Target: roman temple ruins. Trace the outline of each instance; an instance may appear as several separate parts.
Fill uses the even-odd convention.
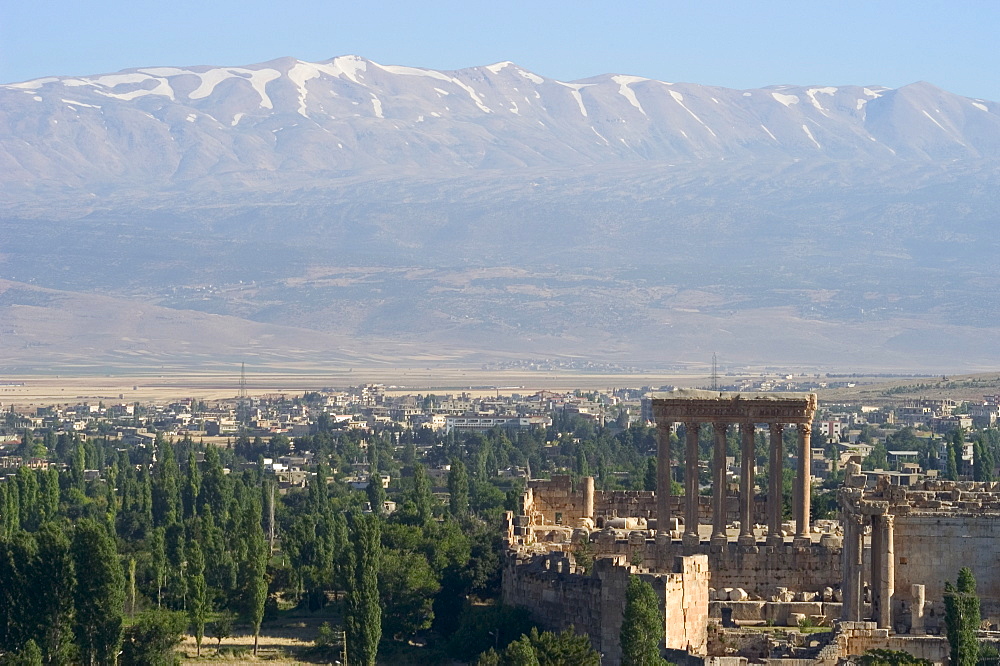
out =
[[[528,481],[519,514],[508,513],[503,591],[505,604],[527,606],[542,625],[559,631],[570,626],[589,636],[607,665],[620,664],[619,635],[625,603],[624,593],[630,574],[644,577],[660,596],[665,623],[665,648],[674,662],[696,657],[741,657],[758,662],[783,657],[828,664],[871,648],[902,649],[940,664],[947,660],[948,646],[943,636],[944,582],[954,580],[959,566],[971,566],[980,585],[984,617],[1000,615],[1000,550],[994,544],[1000,533],[1000,484],[944,481],[932,477],[913,479],[877,472],[862,473],[858,458],[848,463],[839,495],[839,520],[811,521],[811,429],[817,406],[816,394],[715,392],[696,389],[652,394],[651,405],[657,432],[657,491],[597,490],[593,478],[564,475]],[[756,625],[792,626],[792,639],[778,640],[769,632],[750,631]],[[794,471],[789,521],[782,484],[787,468]],[[798,626],[829,626],[825,633],[795,635]],[[683,493],[671,494],[671,485],[682,483]],[[699,452],[709,447],[707,461]]]

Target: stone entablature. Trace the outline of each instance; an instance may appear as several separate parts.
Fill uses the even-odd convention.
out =
[[[652,393],[653,415],[658,420],[662,418],[675,422],[726,423],[730,424],[753,423],[811,424],[817,407],[817,395],[812,393],[754,393],[722,392],[692,389],[678,389],[668,392]]]

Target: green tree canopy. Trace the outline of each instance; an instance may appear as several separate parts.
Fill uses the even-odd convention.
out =
[[[663,616],[660,610],[660,601],[651,585],[633,574],[630,578],[626,593],[626,603],[621,631],[622,666],[657,666],[668,663],[660,657],[659,646],[663,640],[665,631]]]
[[[945,616],[946,632],[950,647],[951,664],[958,666],[975,666],[978,660],[979,646],[977,638],[977,632],[980,626],[980,602],[976,592],[976,582],[971,569],[963,566],[958,575],[957,586],[953,586],[949,581],[945,586]]]

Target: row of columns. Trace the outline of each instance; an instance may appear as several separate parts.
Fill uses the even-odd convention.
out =
[[[844,516],[843,563],[844,579],[842,617],[848,621],[860,621],[864,619],[864,539],[866,527],[871,527],[871,572],[868,578],[871,584],[872,618],[882,628],[892,628],[892,601],[895,591],[894,516],[890,514],[865,515],[847,512]],[[922,614],[922,600],[920,606]]]
[[[783,462],[784,458],[782,438],[784,423],[769,423],[769,485],[767,493],[767,544],[781,544]],[[754,545],[753,522],[755,450],[755,423],[740,423],[741,462],[739,503],[740,517],[739,544]],[[701,541],[698,534],[699,516],[698,502],[699,490],[698,476],[700,421],[685,422],[685,532],[682,539],[686,545],[695,545]],[[717,544],[726,542],[726,460],[728,423],[713,422],[714,440],[712,467],[712,542]],[[796,538],[808,538],[810,530],[811,452],[810,443],[811,423],[798,423],[798,469],[793,491],[793,511],[796,524]],[[670,424],[658,423],[657,506],[659,533],[667,533],[671,505]]]

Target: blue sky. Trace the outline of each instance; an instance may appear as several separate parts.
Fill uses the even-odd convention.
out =
[[[845,1],[700,0],[620,3],[552,0],[492,2],[463,1],[383,2],[216,0],[116,0],[0,0],[0,82],[7,83],[50,75],[85,75],[153,65],[242,65],[288,56],[315,61],[352,53],[380,62],[451,70],[509,60],[542,75],[568,81],[609,72],[748,89],[772,84],[879,85],[898,87],[921,79],[962,95],[1000,101],[1000,3],[995,0],[910,1]]]

